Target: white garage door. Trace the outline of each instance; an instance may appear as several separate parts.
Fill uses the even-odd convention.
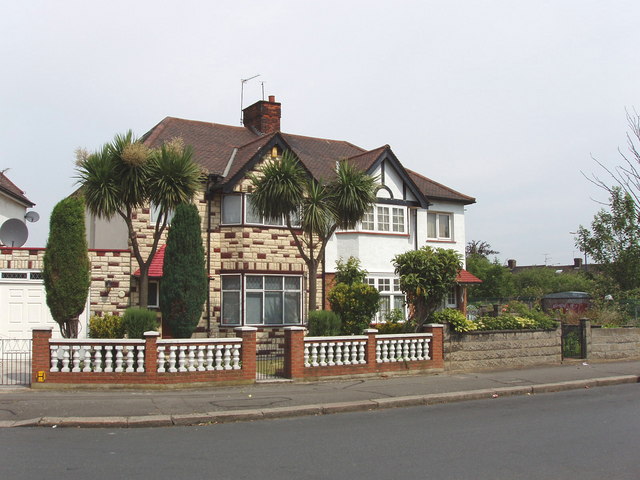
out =
[[[26,272],[6,271],[0,273],[0,338],[31,338],[33,327],[53,327],[53,337],[60,338],[58,325],[52,318],[46,303],[45,291],[40,272]]]

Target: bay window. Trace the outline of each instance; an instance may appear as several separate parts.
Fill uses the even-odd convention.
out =
[[[400,283],[398,278],[384,277],[370,277],[365,282],[377,289],[380,294],[380,298],[379,309],[375,317],[376,321],[381,322],[385,321],[386,315],[396,309],[402,311],[404,317],[406,316],[405,305],[405,297],[400,288]]]
[[[360,226],[363,231],[382,232],[404,233],[407,231],[406,224],[406,207],[395,207],[384,205],[370,206],[361,220]]]

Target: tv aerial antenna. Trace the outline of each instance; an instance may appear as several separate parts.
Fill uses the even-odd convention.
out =
[[[243,117],[242,113],[243,109],[243,99],[244,85],[249,81],[261,75],[257,74],[253,76],[245,79],[241,79],[241,104],[240,121],[240,125],[243,125]]]

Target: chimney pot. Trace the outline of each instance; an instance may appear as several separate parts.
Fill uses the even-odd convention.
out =
[[[582,267],[583,262],[582,258],[574,258],[574,268],[578,268]]]
[[[507,262],[509,270],[510,269],[514,269],[516,266],[516,260],[514,259],[509,259]]]
[[[275,96],[270,94],[268,98],[270,103],[275,103]]]

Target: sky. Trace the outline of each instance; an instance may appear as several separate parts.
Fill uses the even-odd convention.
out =
[[[575,0],[332,1],[308,2],[291,0],[253,1],[76,0],[0,0],[0,168],[36,205],[41,221],[28,225],[30,234],[26,246],[45,246],[52,207],[76,188],[74,151],[81,146],[91,151],[131,128],[140,137],[167,116],[232,125],[240,124],[241,80],[260,74],[244,84],[244,107],[272,94],[282,105],[283,132],[348,141],[369,150],[388,143],[403,165],[478,200],[466,208],[466,240],[486,241],[499,253],[498,260],[516,259],[519,265],[569,264],[581,254],[575,246],[573,233],[581,225],[588,226],[608,196],[585,178],[593,174],[606,177],[593,158],[612,168],[622,162],[618,149],[626,150],[627,112],[639,108],[640,63],[638,59],[640,2]]]

